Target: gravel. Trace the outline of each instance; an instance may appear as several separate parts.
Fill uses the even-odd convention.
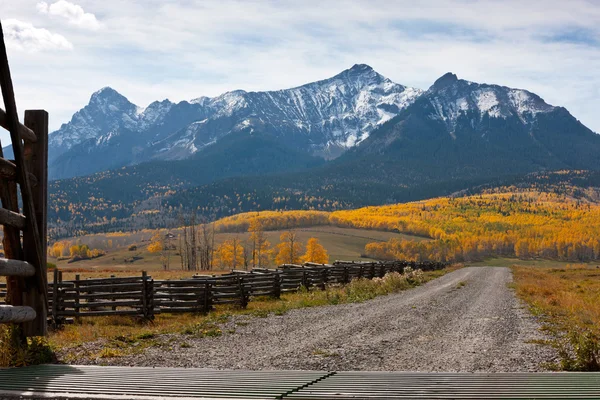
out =
[[[555,360],[556,354],[551,347],[537,344],[533,341],[548,339],[540,330],[539,322],[530,314],[508,286],[512,279],[511,269],[496,267],[467,267],[453,272],[419,287],[361,303],[309,308],[293,310],[281,316],[271,315],[265,318],[241,316],[234,317],[222,326],[223,335],[219,337],[195,338],[184,335],[159,335],[157,345],[147,349],[141,354],[105,359],[91,359],[70,354],[70,363],[137,366],[191,367],[235,369],[348,370],[373,370],[459,372],[503,372],[544,371],[543,363]],[[86,344],[88,348],[102,348],[103,342]]]

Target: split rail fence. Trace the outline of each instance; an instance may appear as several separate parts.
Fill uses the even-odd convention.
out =
[[[384,276],[391,272],[403,272],[406,267],[428,271],[445,268],[448,264],[433,262],[394,262],[337,262],[332,265],[313,264],[299,265],[282,265],[275,269],[254,269],[250,271],[233,271],[229,274],[217,276],[205,275],[197,275],[188,279],[174,280],[155,280],[144,272],[138,277],[115,277],[99,279],[79,279],[63,281],[61,271],[55,270],[53,283],[49,285],[48,295],[53,325],[58,326],[75,317],[122,315],[151,319],[158,313],[207,313],[216,305],[230,304],[245,308],[253,298],[262,297],[278,298],[284,293],[305,290],[325,289],[326,285],[343,285],[360,278],[371,279]]]

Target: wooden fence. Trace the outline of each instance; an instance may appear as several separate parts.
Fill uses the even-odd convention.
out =
[[[0,305],[0,323],[19,324],[21,337],[46,335],[47,329],[47,290],[46,257],[47,236],[46,232],[47,200],[48,114],[42,110],[26,110],[23,125],[19,121],[1,22],[0,24],[0,84],[5,110],[0,109],[0,126],[10,132],[14,160],[6,159],[1,148],[9,143],[0,143],[0,200],[2,204],[0,211],[0,223],[3,227],[3,239],[4,258],[0,258],[0,276],[7,276],[7,282],[0,292],[5,292],[4,303]]]
[[[344,285],[355,279],[363,278],[370,279],[382,277],[391,272],[403,272],[406,267],[428,271],[441,269],[447,266],[447,263],[427,262],[337,262],[332,265],[309,264],[304,266],[296,265],[282,265],[275,269],[255,269],[251,271],[235,271],[222,276],[197,275],[187,279],[175,280],[154,280],[144,272],[139,277],[116,277],[82,280],[77,276],[75,280],[63,281],[61,271],[55,270],[53,282],[50,286],[48,295],[51,312],[51,319],[54,325],[61,325],[67,318],[92,316],[125,315],[151,319],[158,313],[207,313],[216,305],[230,304],[245,308],[253,298],[264,297],[278,298],[284,293],[297,291],[302,287],[307,290],[324,289],[328,285]],[[0,302],[2,290],[0,285]]]

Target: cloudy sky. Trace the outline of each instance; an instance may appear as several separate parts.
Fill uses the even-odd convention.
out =
[[[145,106],[154,100],[168,98],[173,101],[216,95],[233,89],[264,90],[285,88],[332,76],[356,63],[366,63],[382,74],[401,84],[427,89],[442,73],[451,71],[464,79],[528,89],[538,94],[551,104],[565,106],[579,119],[596,132],[600,131],[600,0],[500,0],[496,1],[472,0],[354,0],[57,0],[0,0],[0,14],[7,42],[19,110],[43,108],[50,112],[51,128],[56,129],[87,103],[91,94],[104,86],[111,86],[140,106]],[[3,131],[0,137],[4,145],[7,136]]]

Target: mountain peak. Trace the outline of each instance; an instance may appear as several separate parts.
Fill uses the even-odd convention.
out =
[[[103,107],[106,105],[111,104],[115,105],[119,107],[128,107],[133,104],[124,96],[112,88],[107,86],[93,93],[88,104]]]
[[[105,86],[92,94],[91,98],[100,97],[107,97],[116,96],[114,95],[123,96],[114,89],[108,86]]]
[[[349,71],[360,72],[368,72],[373,71],[373,68],[370,66],[366,64],[354,64],[349,70]]]
[[[436,80],[432,86],[432,88],[438,89],[442,89],[453,84],[454,83],[458,81],[458,79],[457,75],[451,72],[448,72]]]

